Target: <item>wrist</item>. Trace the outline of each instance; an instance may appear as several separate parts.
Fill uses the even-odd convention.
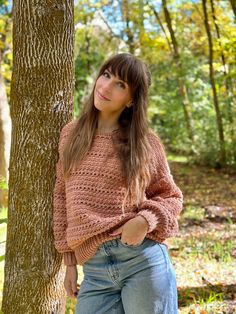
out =
[[[67,268],[76,268],[76,265],[66,265]]]

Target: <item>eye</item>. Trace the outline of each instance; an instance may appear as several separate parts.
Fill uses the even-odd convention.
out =
[[[103,76],[109,75],[107,76],[110,77],[109,73],[106,71],[103,72]]]
[[[121,82],[118,82],[118,86],[120,83],[120,85],[124,90],[125,88],[125,84]]]

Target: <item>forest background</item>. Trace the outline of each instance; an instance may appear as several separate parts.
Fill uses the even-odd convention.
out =
[[[235,271],[232,266],[235,261],[236,251],[234,231],[235,233],[236,206],[235,201],[236,179],[236,4],[234,0],[172,0],[146,1],[142,0],[96,1],[78,1],[73,2],[69,1],[74,15],[74,71],[73,116],[78,117],[82,105],[89,93],[95,76],[100,65],[108,56],[120,52],[130,52],[147,62],[152,74],[152,84],[150,89],[148,115],[152,127],[161,137],[168,153],[168,159],[175,178],[185,197],[184,209],[180,219],[180,237],[170,242],[170,253],[176,268],[179,293],[179,306],[181,313],[194,313],[201,310],[209,313],[233,313],[235,306]],[[13,25],[12,2],[0,0],[0,175],[2,179],[0,188],[1,226],[1,281],[3,286],[4,280],[5,248],[8,218],[8,172],[11,144],[11,111],[13,107],[13,92],[11,95],[13,64]],[[67,313],[74,310],[74,301],[67,300]],[[63,104],[60,98],[56,101],[58,108]],[[16,13],[21,1],[15,1]],[[59,1],[60,6],[67,1]],[[194,275],[189,271],[194,269]]]

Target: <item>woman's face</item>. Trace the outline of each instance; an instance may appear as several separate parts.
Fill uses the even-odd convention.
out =
[[[125,106],[131,102],[131,92],[130,88],[128,84],[112,74],[107,68],[97,80],[95,85],[94,94],[94,104],[97,109],[101,111],[109,113],[114,112],[122,112]]]

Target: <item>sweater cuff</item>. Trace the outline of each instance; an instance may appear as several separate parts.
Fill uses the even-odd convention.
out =
[[[75,255],[75,253],[73,252],[64,252],[63,254],[64,260],[64,264],[68,266],[75,265],[77,265],[77,261]]]
[[[148,224],[148,229],[147,233],[149,233],[153,231],[156,227],[159,220],[157,216],[152,212],[149,210],[142,210],[138,212],[136,216],[140,216],[144,217],[147,220]]]

